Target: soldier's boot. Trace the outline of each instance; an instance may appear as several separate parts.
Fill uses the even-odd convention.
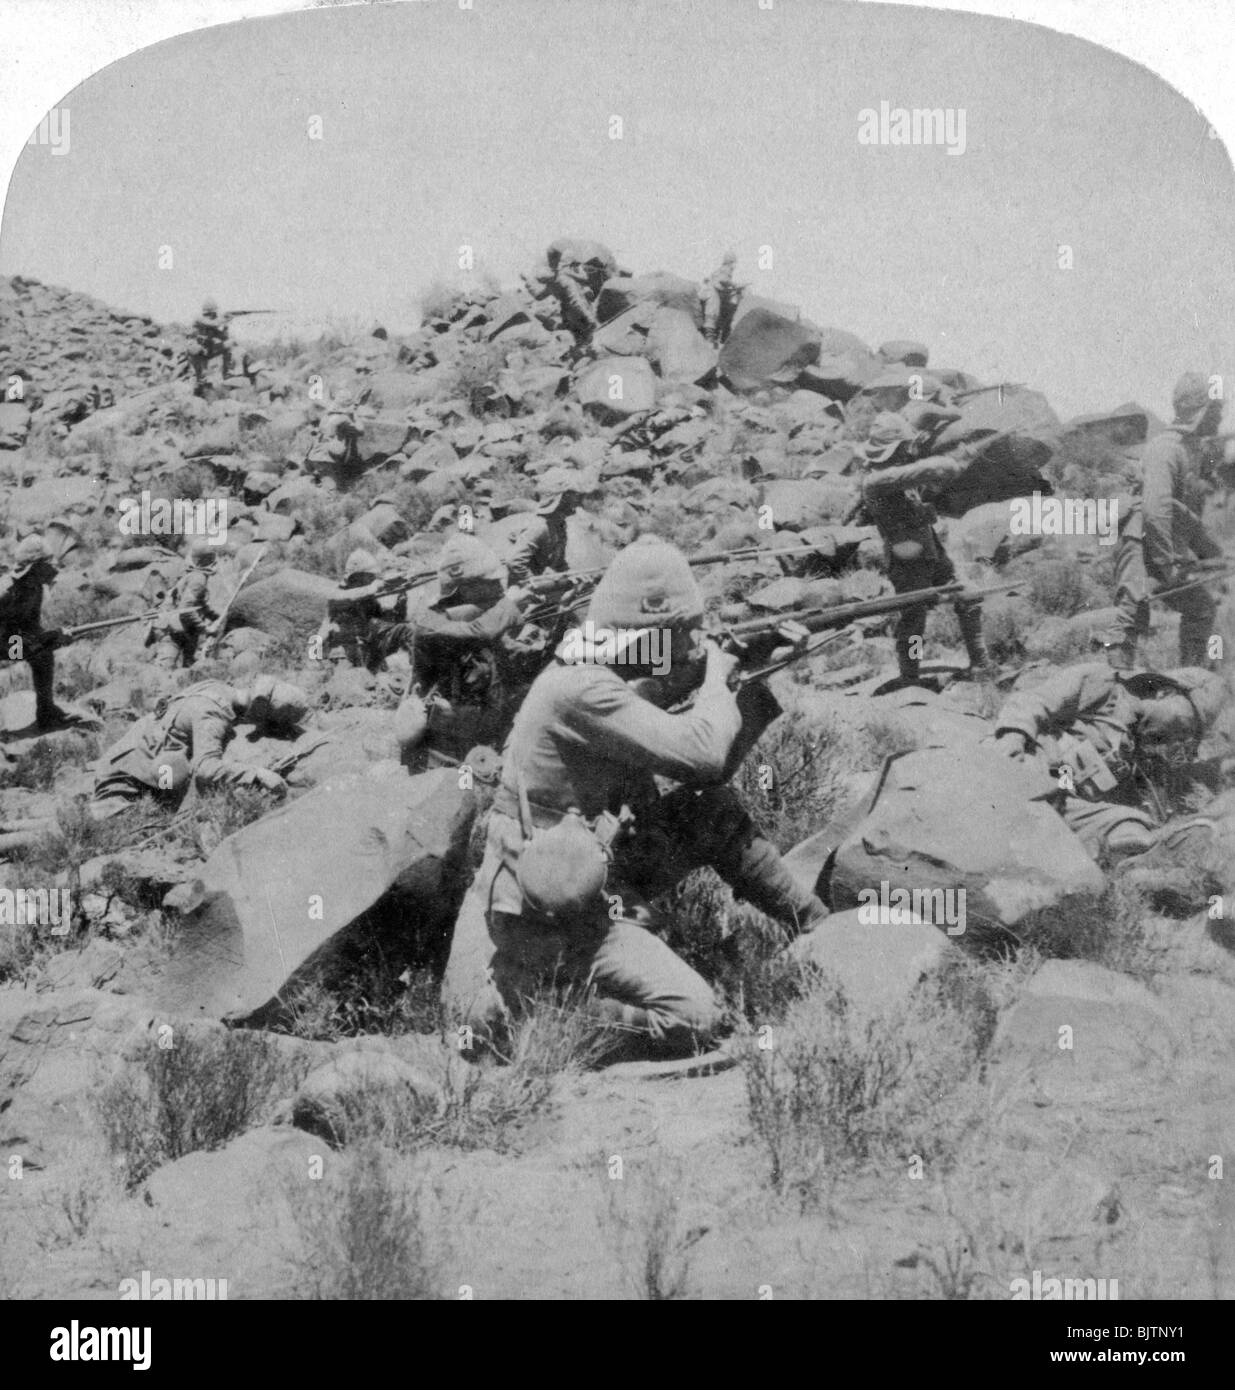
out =
[[[40,729],[54,729],[72,722],[72,717],[54,702],[54,654],[42,651],[31,655],[27,660],[31,670],[36,706],[36,726]]]
[[[829,915],[829,910],[813,892],[803,887],[790,871],[776,847],[757,833],[742,848],[733,867],[722,873],[735,894],[781,924],[795,937],[810,930]]]
[[[958,605],[955,610],[962,638],[970,665],[970,672],[977,674],[990,674],[995,671],[983,638],[981,609],[979,605],[971,605]]]
[[[911,655],[911,648],[916,649],[921,640],[918,634],[898,635],[895,640],[896,660],[900,679],[909,683],[917,683],[920,672],[920,658]]]

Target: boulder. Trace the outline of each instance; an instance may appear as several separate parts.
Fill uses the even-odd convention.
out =
[[[316,632],[325,615],[327,598],[335,592],[336,586],[328,577],[288,568],[248,584],[235,598],[228,616],[228,625],[253,627],[280,639],[296,637],[305,640]]]
[[[647,337],[646,352],[664,381],[697,383],[711,374],[716,365],[717,352],[700,333],[694,318],[682,309],[665,307],[656,312]]]
[[[752,307],[736,319],[729,337],[719,353],[718,371],[732,390],[739,392],[754,391],[778,384],[792,386],[803,368],[819,361],[821,337],[818,330],[773,310],[760,307]]]
[[[856,485],[844,479],[833,478],[776,480],[762,484],[762,504],[770,508],[772,521],[779,530],[800,531],[832,521],[839,522],[851,506],[857,495]]]
[[[1105,878],[1076,836],[1066,826],[1052,804],[1059,788],[1045,773],[1009,759],[992,747],[972,744],[961,759],[952,747],[923,748],[888,759],[867,812],[838,847],[824,885],[830,904],[840,909],[860,904],[859,892],[887,883],[892,889],[924,890],[965,888],[967,944],[1003,937],[1030,913],[1059,904],[1070,896],[1101,893]]]
[[[997,1089],[1028,1087],[1055,1102],[1087,1103],[1109,1098],[1126,1107],[1130,1089],[1167,1080],[1184,1040],[1171,1009],[1142,983],[1089,961],[1048,960],[1039,967],[1013,1006],[1002,1016],[990,1051]]]
[[[583,371],[576,382],[577,397],[582,406],[605,421],[619,421],[641,412],[653,410],[656,399],[656,379],[648,360],[638,357],[609,357],[600,359]]]
[[[366,777],[354,774],[330,781],[233,834],[218,846],[201,870],[202,902],[183,918],[175,953],[160,984],[159,1002],[168,1010],[259,1025],[283,1015],[287,993],[328,965],[351,927],[397,885],[401,937],[432,943],[449,932],[462,890],[462,864],[474,809],[471,793],[462,791],[456,770],[442,769],[415,776]]]
[[[297,1091],[293,1104],[293,1122],[298,1128],[321,1137],[336,1147],[345,1145],[351,1139],[385,1125],[412,1132],[439,1113],[444,1100],[441,1088],[426,1072],[388,1051],[348,1049],[310,1073]]]
[[[864,923],[858,909],[835,913],[810,932],[797,938],[787,949],[786,955],[799,963],[819,968],[840,983],[853,1010],[868,1016],[903,1004],[924,976],[955,949],[943,933],[910,913],[909,921],[872,924]]]

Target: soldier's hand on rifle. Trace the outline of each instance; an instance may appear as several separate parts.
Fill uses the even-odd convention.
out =
[[[711,639],[706,639],[702,645],[706,662],[704,683],[729,685],[731,678],[740,664],[741,658],[737,653],[725,650]]]
[[[52,651],[71,645],[74,639],[71,634],[62,629],[48,629],[37,635],[37,645],[40,650]]]

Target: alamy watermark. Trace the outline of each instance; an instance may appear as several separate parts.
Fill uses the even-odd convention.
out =
[[[27,146],[48,146],[53,155],[67,155],[70,150],[70,112],[68,108],[58,107],[51,109],[41,120],[26,142]]]
[[[142,1270],[140,1278],[126,1278],[120,1281],[118,1292],[122,1301],[140,1300],[147,1301],[226,1301],[228,1297],[228,1282],[226,1278],[174,1278],[152,1277],[150,1270]]]
[[[900,925],[929,924],[943,928],[948,936],[960,936],[966,931],[966,890],[962,888],[937,888],[931,889],[899,887],[894,888],[884,879],[877,888],[859,889],[858,921],[863,925]]]
[[[1067,1300],[1117,1301],[1119,1297],[1119,1282],[1117,1278],[1072,1278],[1044,1277],[1040,1270],[1033,1270],[1031,1279],[1022,1277],[1011,1280],[1010,1289],[1013,1301],[1032,1300],[1054,1301]]]
[[[118,525],[121,533],[127,535],[180,535],[204,538],[208,544],[221,545],[226,542],[228,525],[228,498],[170,499],[152,496],[149,490],[144,490],[139,498],[127,497],[119,499],[120,515]]]
[[[864,107],[858,114],[858,143],[865,145],[883,145],[944,146],[949,156],[963,155],[966,148],[966,108],[914,108],[894,107],[886,100],[882,100],[878,109]]]
[[[1015,535],[1055,536],[1074,535],[1093,535],[1098,537],[1099,544],[1110,545],[1117,538],[1119,519],[1119,498],[1059,498],[1036,491],[1029,497],[1014,498],[1010,503],[1010,533]]]
[[[0,888],[0,925],[35,926],[50,928],[50,934],[54,936],[67,935],[72,919],[72,894],[69,888],[40,889],[10,888]]]
[[[623,665],[645,667],[658,676],[666,676],[671,668],[672,630],[665,628],[612,628],[598,627],[589,619],[579,627],[568,630],[558,648],[557,655],[563,662],[575,664]]]

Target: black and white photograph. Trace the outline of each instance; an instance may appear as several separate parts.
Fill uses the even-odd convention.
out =
[[[0,1299],[72,1309],[27,1329],[36,1361],[160,1366],[156,1302],[962,1301],[1065,1303],[1025,1365],[1191,1360],[1184,1304],[1235,1298],[1235,631],[1235,175],[1217,115],[1180,87],[1189,49],[1162,42],[1171,71],[1055,26],[1066,6],[1045,0],[1002,14],[860,0],[443,0],[361,3],[2,0],[0,82],[31,78],[79,33],[78,66],[4,121],[6,193],[0,225]],[[1086,8],[1148,34],[1218,30],[1223,5],[1102,2]],[[196,1309],[191,1325],[212,1342],[222,1314]]]

